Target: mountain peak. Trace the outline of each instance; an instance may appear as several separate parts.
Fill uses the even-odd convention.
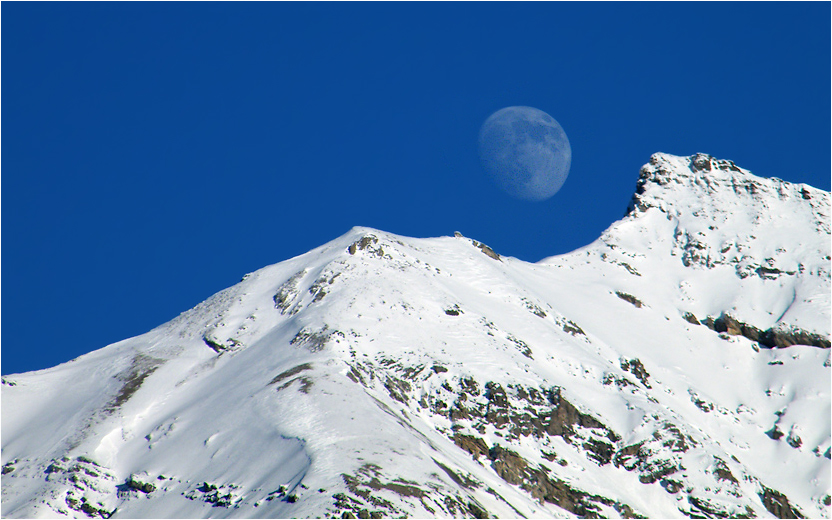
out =
[[[588,247],[533,264],[502,255],[465,236],[415,239],[360,226],[307,253],[257,271],[163,326],[51,369],[3,377],[3,517],[11,517],[201,517],[639,517],[770,517],[830,516],[829,224],[827,219],[830,194],[772,179],[760,179],[728,162],[701,155],[687,158],[658,154],[642,169],[632,210]]]
[[[726,206],[723,211],[737,210],[737,201],[742,206],[766,206],[766,200],[792,201],[800,205],[829,207],[829,194],[804,184],[793,184],[778,178],[761,178],[736,165],[733,161],[717,159],[701,152],[687,158],[663,153],[656,153],[651,156],[649,163],[641,168],[635,194],[627,211],[643,210],[647,207],[661,207],[660,200],[686,204],[685,199],[698,198],[701,202],[706,201],[715,207]],[[808,202],[815,199],[821,199],[819,205]]]
[[[583,252],[651,273],[652,283],[678,287],[685,294],[699,294],[690,305],[692,311],[717,316],[725,312],[763,329],[775,326],[787,328],[795,327],[819,332],[828,330],[830,278],[830,193],[802,184],[793,184],[777,178],[761,178],[727,160],[719,160],[705,154],[682,157],[657,152],[641,169],[636,190],[624,218],[610,226],[596,243]],[[718,288],[719,297],[701,294]],[[813,306],[812,312],[802,312],[803,306]]]

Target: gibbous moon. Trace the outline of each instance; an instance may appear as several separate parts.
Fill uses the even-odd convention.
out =
[[[504,108],[492,114],[482,125],[479,135],[479,155],[485,169],[494,182],[509,195],[523,200],[540,201],[550,198],[559,190],[567,178],[571,164],[571,147],[565,132],[557,121],[545,112],[531,107],[513,106]]]

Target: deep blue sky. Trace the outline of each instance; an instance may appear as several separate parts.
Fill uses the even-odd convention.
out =
[[[237,281],[246,273],[305,252],[361,225],[415,237],[449,235],[456,231],[489,244],[500,253],[532,261],[587,245],[624,212],[641,167],[656,150],[687,156],[700,151],[731,160],[755,173],[830,189],[830,3],[299,3],[2,3],[2,374],[45,368],[153,328]],[[573,152],[572,170],[562,190],[547,202],[514,201],[487,181],[477,158],[477,131],[493,111],[509,105],[532,105],[556,117],[570,138]]]

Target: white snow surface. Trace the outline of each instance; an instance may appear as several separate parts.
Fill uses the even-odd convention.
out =
[[[644,517],[830,515],[830,194],[808,186],[755,176],[731,163],[702,154],[687,158],[656,153],[642,169],[628,214],[582,250],[532,263],[494,254],[487,247],[463,236],[416,239],[360,227],[304,255],[261,269],[158,328],[47,370],[4,376],[2,390],[2,516],[7,517],[263,517],[438,516],[555,517],[640,515]],[[733,329],[719,333],[704,324],[725,314],[760,331],[799,332],[827,343],[771,348]]]

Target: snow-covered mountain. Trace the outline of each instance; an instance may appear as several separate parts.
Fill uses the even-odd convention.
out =
[[[689,158],[656,153],[642,169],[628,214],[587,247],[533,264],[502,255],[462,235],[418,240],[360,227],[304,255],[261,269],[161,327],[47,370],[2,378],[2,515],[6,517],[519,517],[830,517],[830,194],[805,185],[759,178],[731,163],[700,154]]]

